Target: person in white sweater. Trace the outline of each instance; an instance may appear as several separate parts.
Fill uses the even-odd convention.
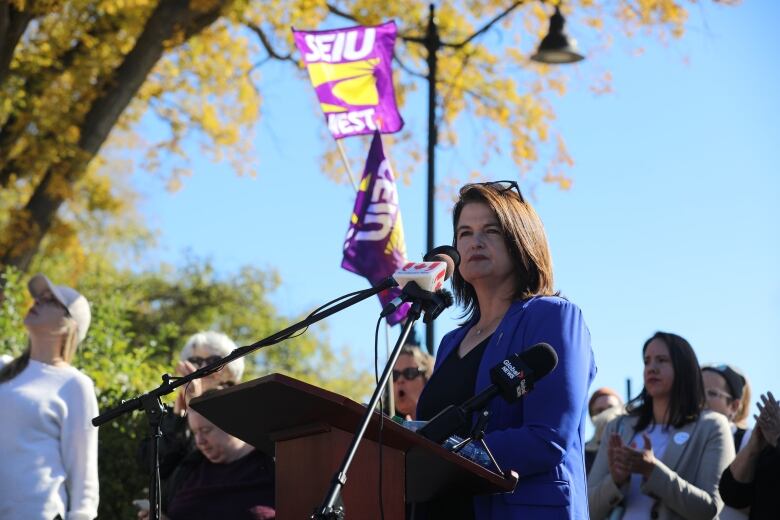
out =
[[[91,317],[89,305],[85,297],[69,287],[57,286],[41,273],[29,280],[28,288],[35,301],[24,320],[29,336],[28,348],[18,357],[8,362],[0,361],[0,401],[3,415],[0,426],[0,517],[4,520],[93,520],[97,515],[99,495],[97,462],[98,432],[89,421],[99,413],[93,382],[89,377],[70,365],[78,345],[86,335]]]

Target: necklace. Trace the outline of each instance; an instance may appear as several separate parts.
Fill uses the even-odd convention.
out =
[[[493,324],[501,318],[500,316],[499,318],[495,318],[489,322],[485,325],[479,328],[475,328],[475,335],[480,336],[484,330],[488,329]]]

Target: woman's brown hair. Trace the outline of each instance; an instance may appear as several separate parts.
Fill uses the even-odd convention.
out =
[[[533,208],[520,197],[519,193],[498,184],[488,183],[466,184],[460,191],[460,196],[453,209],[453,246],[457,247],[457,226],[463,208],[469,203],[481,203],[487,205],[495,215],[503,234],[506,246],[515,267],[515,284],[514,299],[519,300],[535,296],[549,296],[555,294],[554,287],[552,260],[546,235],[541,220]],[[462,278],[457,268],[452,278],[453,291],[457,302],[465,308],[464,317],[471,319],[478,310],[479,303],[474,288]]]

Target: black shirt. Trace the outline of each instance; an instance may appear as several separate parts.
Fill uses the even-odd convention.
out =
[[[491,337],[487,337],[461,359],[458,355],[458,351],[456,347],[436,371],[425,387],[419,399],[417,409],[417,419],[425,421],[429,420],[450,405],[459,405],[473,397],[479,366],[486,347]],[[465,437],[469,434],[470,428],[468,426],[455,434]]]
[[[732,507],[739,508],[750,507],[749,520],[777,520],[780,516],[780,444],[776,447],[768,446],[758,454],[753,482],[747,483],[741,483],[734,478],[729,466],[723,473],[719,485],[720,494],[726,504]],[[754,431],[753,435],[761,434]]]
[[[460,405],[473,396],[480,362],[491,336],[487,337],[461,359],[456,347],[435,372],[427,384],[418,402],[417,413],[417,420],[430,420],[449,405]],[[472,497],[459,495],[438,498],[424,504],[419,504],[415,512],[414,520],[422,519],[433,520],[439,519],[456,520],[474,520]],[[471,427],[470,423],[455,434],[465,438],[469,436]]]

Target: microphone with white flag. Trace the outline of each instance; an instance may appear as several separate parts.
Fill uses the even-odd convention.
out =
[[[450,278],[460,261],[460,257],[456,249],[451,246],[440,246],[433,249],[424,256],[424,262],[409,262],[393,274],[392,278],[396,281],[402,290],[402,294],[395,298],[385,306],[381,314],[382,317],[390,315],[402,304],[418,294],[420,290],[430,293],[437,293],[443,290],[443,283]],[[414,284],[414,295],[410,295],[409,284]]]

